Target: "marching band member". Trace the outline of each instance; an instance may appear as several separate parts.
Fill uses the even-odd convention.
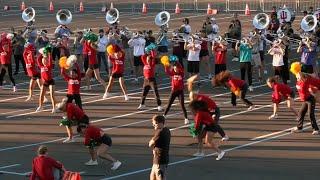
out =
[[[248,88],[248,84],[243,80],[238,79],[232,76],[230,72],[228,71],[224,71],[219,74],[215,76],[212,80],[213,87],[214,86],[225,86],[230,88],[231,94],[231,102],[233,106],[236,106],[236,96],[239,96],[242,101],[247,105],[248,109],[249,110],[253,110],[255,107],[252,102],[251,102],[245,98]]]
[[[27,39],[27,42],[31,43],[35,43],[35,41],[37,37],[37,30],[34,23],[34,19],[33,21],[28,22],[26,26],[22,36],[26,39]]]
[[[77,106],[71,102],[68,102],[68,101],[65,97],[61,102],[57,104],[57,109],[63,112],[64,113],[66,113],[66,118],[64,119],[60,122],[60,126],[64,125],[66,128],[68,136],[63,142],[63,143],[67,143],[74,142],[72,126],[76,125],[79,126],[80,124],[87,125],[89,124],[89,118],[79,106]]]
[[[36,49],[33,43],[27,43],[23,53],[24,60],[26,65],[27,73],[27,74],[30,78],[29,91],[29,95],[26,100],[27,101],[28,101],[32,100],[33,92],[34,89],[37,82],[40,90],[43,82],[41,81],[40,72],[38,71],[38,67],[36,67],[36,58],[35,60]],[[48,101],[46,97],[44,97],[44,102],[46,102]]]
[[[78,108],[82,109],[82,103],[80,93],[80,89],[81,79],[82,77],[79,65],[76,63],[72,66],[74,67],[70,67],[69,74],[66,73],[66,69],[62,67],[61,70],[61,74],[66,82],[68,83],[67,99],[67,103],[72,103],[74,99],[75,101],[75,103],[80,107]],[[70,55],[72,56],[69,56],[67,61],[77,61],[77,59],[75,55]]]
[[[164,114],[165,117],[169,111],[172,104],[177,97],[178,97],[184,116],[185,120],[184,119],[184,124],[188,124],[189,122],[188,118],[187,117],[187,112],[185,108],[184,101],[184,81],[183,83],[184,75],[184,70],[180,63],[175,61],[173,65],[165,66],[165,73],[171,77],[171,83],[172,89],[171,87],[171,92],[167,107],[166,108]]]
[[[125,85],[123,76],[124,70],[124,65],[125,55],[123,50],[117,45],[110,45],[107,47],[107,51],[109,55],[109,57],[108,57],[112,64],[112,70],[108,85],[106,89],[106,91],[103,97],[104,99],[111,95],[109,93],[111,89],[115,79],[119,78],[119,82],[122,92],[123,92],[125,101],[128,101],[129,99],[129,95],[128,97],[126,87]]]
[[[252,45],[250,41],[246,38],[244,38],[242,42],[239,42],[239,40],[236,44],[236,50],[240,52],[240,65],[241,79],[244,80],[245,80],[245,74],[247,73],[248,82],[249,86],[249,91],[253,91],[252,84],[252,72],[251,68],[252,54]]]
[[[219,31],[219,27],[216,22],[216,19],[213,17],[207,17],[207,20],[209,21],[205,26],[206,33],[209,40],[212,40],[216,39],[218,37]],[[214,43],[211,41],[208,43],[208,47],[209,55],[211,58],[212,56],[213,55],[211,50]]]
[[[251,41],[252,47],[252,58],[254,66],[254,67],[258,69],[258,79],[261,84],[262,81],[262,74],[263,76],[262,67],[262,63],[260,57],[259,51],[259,47],[261,39],[260,35],[254,29],[254,31],[249,33],[249,40]]]
[[[273,60],[272,63],[274,71],[274,76],[279,77],[281,77],[283,83],[286,84],[287,84],[287,79],[285,73],[285,68],[283,59],[284,53],[284,48],[281,42],[281,39],[276,39],[278,40],[275,40],[271,48],[269,49],[268,54],[272,55],[273,56]]]
[[[52,47],[50,46],[46,46],[48,47],[42,48],[39,50],[39,54],[40,53],[37,59],[37,63],[40,69],[41,73],[42,86],[41,87],[39,101],[39,106],[36,110],[36,112],[42,111],[43,107],[44,99],[45,93],[46,95],[47,88],[49,88],[51,101],[52,105],[52,113],[54,113],[56,112],[55,108],[56,102],[54,91],[55,93],[55,82],[52,76],[52,70],[53,66],[52,59],[51,50],[52,52]]]
[[[191,32],[192,30],[190,25],[189,24],[189,19],[187,18],[183,18],[185,19],[181,22],[185,23],[182,25],[181,26],[179,30],[179,33],[182,33],[182,38],[183,36],[184,41],[188,41],[189,37],[191,36]],[[184,52],[184,56],[182,57],[186,58],[187,56],[188,51],[186,50],[182,51]]]
[[[55,29],[54,34],[56,38],[62,38],[62,36],[67,35],[67,37],[69,37],[74,33],[65,25],[62,24],[60,25]]]
[[[177,30],[173,33],[172,46],[172,55],[175,55],[178,59],[178,60],[182,67],[184,67],[183,61],[184,55],[184,42],[181,42],[180,39],[182,39],[182,36],[180,36],[178,31]]]
[[[106,48],[109,43],[109,41],[108,37],[104,34],[104,30],[102,29],[100,29],[99,32],[98,47],[97,52],[98,50],[97,56],[99,68],[100,71],[101,69],[101,61],[104,64],[107,75],[110,74],[108,72],[109,67],[108,60],[106,58]]]
[[[218,154],[216,160],[218,160],[222,159],[226,152],[220,149],[219,149],[217,145],[213,143],[213,139],[214,135],[217,131],[216,126],[217,123],[215,119],[214,120],[208,111],[208,107],[207,104],[203,101],[193,100],[190,104],[189,106],[194,115],[195,126],[195,130],[196,129],[200,132],[197,137],[198,139],[198,152],[193,155],[196,156],[204,156],[203,149],[203,140],[205,137],[205,142],[208,146],[209,147],[215,150]]]
[[[112,140],[110,136],[104,133],[102,129],[92,125],[88,125],[80,124],[77,129],[78,133],[82,134],[84,137],[84,145],[88,147],[91,158],[85,165],[89,166],[93,166],[98,165],[97,157],[99,157],[102,159],[107,160],[112,162],[112,165],[111,170],[116,170],[120,167],[122,163],[111,156],[108,152],[109,149],[112,145]],[[93,143],[94,145],[91,144]]]
[[[223,71],[227,70],[226,64],[227,60],[227,49],[228,49],[227,45],[228,45],[226,41],[220,40],[216,40],[214,41],[213,42],[212,51],[215,57],[215,62],[214,60],[215,66],[215,75],[216,75]]]
[[[141,102],[138,108],[138,109],[142,109],[146,107],[145,104],[145,100],[147,96],[150,89],[151,88],[153,89],[158,107],[157,106],[158,111],[162,111],[161,102],[157,86],[157,84],[155,76],[156,57],[156,53],[155,49],[151,49],[151,45],[155,46],[154,44],[151,44],[145,48],[145,53],[141,58],[143,65],[144,63],[143,72],[144,78],[143,91],[141,99]]]
[[[232,20],[231,21],[229,26],[228,29],[227,37],[230,38],[239,40],[241,39],[241,35],[242,29],[240,20],[238,19],[238,15],[236,12],[234,15],[234,19]],[[232,53],[233,57],[232,61],[239,61],[239,55],[237,50],[236,49],[236,42],[232,42]]]
[[[79,63],[78,63],[80,67],[81,71],[83,71],[83,56],[82,52],[83,48],[83,43],[82,45],[81,40],[83,37],[83,32],[81,31],[77,31],[76,38],[75,37],[73,48],[74,46],[74,52],[76,56]]]
[[[3,84],[3,79],[6,73],[8,73],[10,79],[13,85],[13,92],[16,92],[17,90],[16,86],[15,81],[12,74],[12,67],[11,63],[12,49],[11,35],[6,33],[2,33],[1,35],[0,44],[0,88],[2,88]]]
[[[27,75],[27,72],[25,63],[23,59],[23,54],[25,42],[25,40],[22,36],[22,30],[19,30],[17,34],[15,34],[12,40],[13,52],[14,57],[15,61],[15,70],[14,75],[17,75],[19,71],[19,66],[21,61],[21,63],[23,68],[26,75]]]
[[[132,47],[133,47],[133,53],[134,59],[133,59],[135,70],[135,81],[138,82],[138,77],[140,76],[142,67],[141,56],[144,55],[144,50],[146,42],[146,41],[142,36],[142,32],[140,31],[128,41],[129,46]]]
[[[267,85],[271,88],[273,89],[272,97],[273,107],[273,113],[269,118],[269,120],[276,119],[278,116],[278,108],[282,98],[284,98],[287,102],[287,106],[293,113],[297,118],[298,116],[298,112],[293,108],[294,104],[295,92],[286,84],[278,83],[275,77],[272,77],[267,79]]]
[[[126,62],[128,62],[130,67],[130,74],[133,75],[133,61],[132,63],[133,57],[133,51],[128,44],[128,42],[130,39],[128,32],[128,29],[125,27],[123,27],[121,31],[120,29],[120,37],[122,44],[121,48],[122,47],[124,51],[126,56],[125,61]]]
[[[48,37],[47,36],[47,30],[41,30],[39,34],[37,34],[37,39],[35,41],[37,48],[40,49],[47,46],[50,42]]]
[[[267,44],[269,44],[272,42],[270,41],[266,38],[266,31],[265,29],[261,30],[257,30],[256,28],[257,34],[258,32],[260,36],[259,47],[259,52],[261,63],[262,69],[265,75],[266,75],[268,71],[266,70],[265,65],[265,55]]]
[[[208,45],[208,41],[204,40],[202,40],[200,45],[201,47],[199,55],[200,62],[201,62],[202,64],[203,62],[207,72],[208,78],[210,80],[212,76],[211,73],[211,63],[208,61],[210,60],[209,55]],[[201,38],[207,38],[206,35],[206,34],[205,30],[202,30],[201,33]]]
[[[156,41],[154,36],[153,35],[153,31],[151,30],[149,30],[146,32],[147,36],[145,37],[146,43],[145,45],[146,47],[152,43],[156,44],[154,43],[157,43],[154,41]]]
[[[311,74],[315,73],[317,75],[315,70],[314,72],[314,68],[316,68],[316,59],[317,55],[316,48],[317,45],[309,38],[305,38],[307,39],[303,39],[299,44],[299,46],[297,50],[297,53],[301,53],[301,59],[302,69],[301,71],[305,73]]]
[[[187,70],[189,74],[189,76],[191,76],[199,73],[200,63],[200,59],[199,54],[200,56],[201,44],[200,46],[199,42],[196,42],[195,37],[191,36],[191,41],[189,42],[185,41],[184,48],[184,49],[188,51],[188,61]]]
[[[302,67],[301,66],[296,64],[297,63],[292,63],[291,66],[291,72],[296,75],[297,80],[296,85],[302,104],[298,114],[298,125],[293,130],[292,128],[292,132],[302,132],[303,130],[303,126],[304,118],[307,112],[308,111],[311,123],[313,130],[312,134],[314,135],[318,135],[319,134],[319,130],[315,116],[315,105],[316,101],[314,96],[310,93],[310,89],[312,85],[312,81],[311,76],[307,75],[306,75],[302,72],[301,71]],[[295,66],[299,66],[296,69]],[[300,70],[295,70],[298,69]]]
[[[275,12],[271,14],[271,18],[270,23],[268,27],[268,31],[269,33],[267,37],[268,40],[273,41],[274,38],[269,34],[276,34],[278,29],[279,29],[280,25],[280,21],[277,18],[277,13]]]

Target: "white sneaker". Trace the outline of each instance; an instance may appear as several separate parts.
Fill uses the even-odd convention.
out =
[[[185,126],[186,125],[189,124],[189,120],[186,118],[184,121]]]
[[[144,105],[140,104],[137,109],[140,110],[144,109],[145,107],[146,109],[146,105]]]
[[[17,90],[16,86],[13,86],[13,92],[17,92]]]
[[[195,153],[191,156],[197,157],[201,157],[205,156],[204,152],[198,152],[196,153]]]
[[[249,111],[254,109],[255,107],[255,105],[251,105],[248,109]]]
[[[220,140],[223,141],[228,141],[229,139],[230,138],[226,135]]]
[[[253,91],[253,87],[251,86],[249,86],[249,91],[252,92]]]
[[[278,115],[276,114],[272,114],[271,117],[270,115],[268,119],[270,120],[277,119]]]
[[[49,101],[44,95],[44,98],[43,103],[47,103]]]
[[[43,109],[44,108],[39,106],[36,110],[35,112],[39,112],[43,110]]]
[[[163,108],[160,106],[158,106],[157,109],[159,112],[163,111]]]
[[[314,130],[312,133],[312,135],[318,135],[319,134],[319,130]]]
[[[111,166],[111,170],[116,170],[120,167],[122,163],[120,161],[116,161],[115,163],[114,161],[112,168]]]
[[[128,95],[124,95],[124,97],[125,101],[129,101],[129,96]]]
[[[215,159],[218,160],[222,159],[225,154],[225,151],[221,151],[221,153],[219,153],[217,158]]]
[[[28,96],[26,100],[25,101],[27,102],[33,100],[32,96]]]
[[[239,61],[239,58],[235,57],[231,60],[234,61]]]
[[[267,74],[269,72],[266,70],[264,70],[264,74]]]
[[[105,92],[103,96],[103,99],[105,99],[110,96],[110,93],[106,92]]]
[[[299,133],[303,131],[302,129],[298,129],[298,127],[296,127],[292,129],[291,132],[294,133]]]
[[[209,81],[212,77],[212,75],[210,73],[208,76]]]
[[[96,159],[94,162],[91,158],[89,161],[84,164],[88,166],[93,166],[98,165],[98,163]]]
[[[67,138],[62,142],[65,143],[71,143],[76,141],[72,138],[70,139],[71,138]]]

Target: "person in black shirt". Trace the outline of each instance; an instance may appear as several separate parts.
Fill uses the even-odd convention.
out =
[[[149,147],[153,147],[153,164],[152,169],[150,175],[150,180],[165,180],[166,178],[166,171],[169,160],[169,150],[171,135],[170,130],[166,127],[164,125],[165,121],[165,117],[161,115],[156,115],[152,118],[152,122],[155,130],[154,136],[152,138],[149,142]]]
[[[155,37],[153,35],[153,31],[151,30],[149,30],[146,32],[147,36],[145,38],[146,42],[145,47],[146,47],[152,43],[155,43]]]

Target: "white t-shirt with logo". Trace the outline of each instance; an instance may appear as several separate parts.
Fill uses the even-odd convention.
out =
[[[135,39],[130,39],[128,42],[128,44],[129,46],[134,48],[133,51],[133,55],[135,56],[139,56],[144,55],[144,52],[146,41],[144,38],[140,37]]]
[[[188,61],[200,61],[200,56],[199,58],[201,47],[201,45],[199,44],[195,44],[195,48],[199,50],[194,51],[191,49],[188,50]],[[190,43],[190,44],[187,45],[188,48],[190,48],[194,45]]]

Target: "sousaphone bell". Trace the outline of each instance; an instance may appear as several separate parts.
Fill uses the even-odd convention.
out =
[[[316,28],[318,21],[316,16],[314,15],[309,15],[305,16],[302,20],[300,24],[302,30],[306,32],[308,32],[312,31]]]
[[[23,21],[28,22],[30,22],[34,20],[35,16],[35,12],[34,8],[30,7],[26,8],[22,13],[22,17]]]
[[[106,20],[108,24],[112,25],[118,21],[119,17],[119,11],[115,8],[111,8],[111,9],[107,11],[106,16]]]
[[[72,14],[69,10],[65,9],[63,9],[59,10],[56,14],[56,19],[60,25],[66,25],[71,23],[72,19]]]
[[[255,14],[253,21],[253,23],[254,27],[260,30],[267,28],[270,22],[270,20],[269,16],[265,13],[260,13],[256,15]]]

